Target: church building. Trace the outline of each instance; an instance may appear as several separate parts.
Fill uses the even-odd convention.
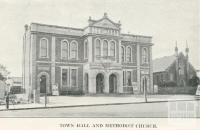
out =
[[[162,86],[165,87],[169,86],[170,87],[174,86],[183,87],[188,87],[190,83],[189,82],[192,77],[196,75],[196,71],[195,69],[189,61],[189,49],[186,45],[185,54],[184,56],[183,52],[178,52],[178,48],[176,44],[175,50],[175,54],[174,54],[170,56],[166,56],[153,60],[153,77],[154,85]]]
[[[87,26],[83,28],[75,28],[53,25],[49,25],[38,23],[32,23],[29,25],[25,25],[25,30],[23,48],[23,84],[26,90],[27,98],[39,103],[39,97],[46,92],[48,95],[52,95],[54,85],[58,87],[59,95],[82,94],[120,94],[124,93],[135,94],[142,94],[145,87],[148,93],[153,93],[152,51],[152,37],[140,35],[126,34],[121,33],[121,23],[112,21],[108,17],[106,12],[101,19],[95,20],[89,17]]]

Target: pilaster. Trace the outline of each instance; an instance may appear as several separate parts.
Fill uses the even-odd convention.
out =
[[[55,48],[56,50],[55,43],[55,36],[52,36],[52,42],[51,46],[52,44],[51,49],[51,63],[52,61],[51,68],[51,85],[54,85],[55,83]]]
[[[118,93],[123,93],[123,71],[120,71],[119,74],[119,78],[118,85],[119,87],[118,90],[119,88]]]
[[[137,85],[139,90],[141,86],[140,85],[140,46],[138,42],[137,45]]]
[[[108,95],[109,91],[109,75],[111,74],[107,73],[106,73],[104,78],[105,84],[104,83],[105,90],[104,88],[104,93],[107,93]]]
[[[96,92],[96,80],[95,73],[91,71],[90,70],[88,80],[89,84],[88,88],[89,86],[88,90],[90,94],[95,94]]]
[[[150,46],[149,50],[150,60],[149,64],[150,68],[150,93],[154,93],[153,79],[153,68],[152,55],[152,46]]]
[[[117,63],[121,63],[121,40],[119,40],[118,53],[119,51],[118,55],[119,61],[118,59],[119,62]]]
[[[92,40],[92,36],[89,36],[88,39],[88,61],[90,64],[93,60],[93,48],[92,50],[93,45]]]

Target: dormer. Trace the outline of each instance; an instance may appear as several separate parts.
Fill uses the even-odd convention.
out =
[[[108,18],[107,13],[104,13],[104,14],[103,18],[102,18],[98,20],[93,20],[90,16],[88,21],[89,25],[85,28],[85,34],[89,33],[92,34],[99,34],[110,35],[119,36],[120,34],[120,29],[121,31],[120,26],[121,26],[120,21],[117,23],[114,22]]]

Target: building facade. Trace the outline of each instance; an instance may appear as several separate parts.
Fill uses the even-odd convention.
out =
[[[48,94],[52,94],[52,86],[54,85],[58,86],[59,94],[63,94],[86,93],[90,94],[113,93],[131,93],[136,94],[143,93],[144,87],[146,87],[148,92],[152,92],[153,81],[152,64],[152,37],[146,36],[127,34],[121,34],[121,22],[116,23],[109,19],[105,12],[104,17],[98,20],[94,20],[90,17],[88,21],[88,26],[82,29],[35,23],[33,23],[29,26],[25,24],[24,45],[23,50],[24,54],[23,61],[23,84],[26,89],[27,96],[34,99],[37,103],[41,94],[47,92]]]
[[[175,49],[175,53],[174,55],[162,57],[157,59],[153,60],[153,77],[154,85],[163,86],[177,86],[184,87],[189,86],[189,82],[192,77],[196,75],[196,71],[192,65],[189,61],[189,49],[187,46],[185,50],[185,56],[182,52],[178,52],[178,48],[176,45]]]

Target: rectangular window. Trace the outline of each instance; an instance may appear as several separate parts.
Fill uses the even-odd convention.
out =
[[[137,82],[137,70],[133,70],[132,79],[133,82]]]
[[[131,71],[127,71],[127,85],[130,86],[132,85],[131,80]]]
[[[126,74],[124,70],[123,73],[123,86],[126,86]]]
[[[75,69],[71,69],[71,87],[76,87],[77,85],[77,70]]]
[[[68,85],[68,70],[66,69],[62,69],[62,87],[67,87]]]
[[[41,39],[40,42],[40,57],[47,58],[48,56],[48,43],[47,39]]]

